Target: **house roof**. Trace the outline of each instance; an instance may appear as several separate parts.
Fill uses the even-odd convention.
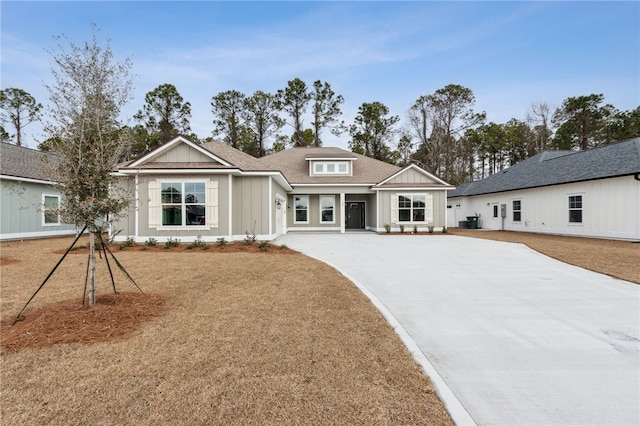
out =
[[[629,175],[640,173],[640,137],[585,151],[546,151],[525,160],[498,173],[481,180],[464,184],[448,194],[449,198],[486,194],[570,183]]]
[[[217,156],[223,159],[244,171],[264,171],[268,169],[265,165],[256,158],[226,144],[221,142],[214,141],[199,145],[203,148]]]
[[[0,145],[0,174],[3,176],[9,176],[13,177],[46,181],[51,181],[51,167],[50,160],[57,158],[54,154],[35,150],[2,142]]]
[[[400,171],[400,167],[335,147],[294,147],[260,158],[260,162],[270,169],[280,170],[291,184],[375,184]],[[352,176],[310,176],[308,159],[339,159],[352,160],[353,170]]]

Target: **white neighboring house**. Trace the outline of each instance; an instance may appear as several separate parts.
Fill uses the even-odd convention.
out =
[[[455,228],[469,216],[479,216],[479,227],[488,229],[531,232],[635,240],[640,240],[640,137],[585,151],[547,151],[527,159],[503,171],[481,180],[464,184],[448,193],[447,212],[447,225]]]
[[[60,194],[49,177],[46,158],[54,158],[52,154],[0,142],[0,240],[11,240],[27,238],[47,237],[77,234],[76,225],[62,223],[57,211],[62,201]]]

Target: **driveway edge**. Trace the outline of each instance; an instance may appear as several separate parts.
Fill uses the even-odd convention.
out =
[[[347,274],[339,268],[321,259],[305,254],[306,255],[331,266],[352,282],[374,305],[393,328],[413,357],[416,362],[421,366],[424,372],[430,379],[435,389],[437,394],[444,404],[456,425],[461,426],[477,426],[477,424],[440,375],[410,335],[396,318],[372,292],[355,279]]]

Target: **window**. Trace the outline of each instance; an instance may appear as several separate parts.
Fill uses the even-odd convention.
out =
[[[498,205],[493,205],[493,218],[498,218]]]
[[[60,197],[59,195],[43,195],[43,226],[49,226],[60,225],[59,205]]]
[[[309,223],[308,211],[309,201],[309,195],[301,195],[299,196],[294,196],[294,209],[295,207],[294,223]]]
[[[513,200],[512,204],[513,216],[513,221],[516,222],[520,222],[521,220],[521,200]]]
[[[349,175],[349,170],[348,165],[346,161],[334,161],[330,162],[313,162],[313,171],[315,175]]]
[[[407,195],[398,195],[398,222],[424,222],[426,217],[426,194],[407,194]]]
[[[573,196],[569,196],[568,200],[569,208],[569,223],[582,223],[582,195],[575,195]]]
[[[320,211],[321,223],[335,223],[334,217],[335,203],[335,196],[320,196]]]
[[[162,226],[191,226],[206,225],[205,182],[162,182],[161,190]]]

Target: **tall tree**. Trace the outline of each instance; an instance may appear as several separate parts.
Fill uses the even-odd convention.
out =
[[[526,115],[526,120],[532,128],[535,142],[533,149],[529,154],[532,155],[540,153],[551,148],[551,140],[553,133],[551,129],[551,118],[552,120],[551,106],[546,102],[534,102],[531,105]]]
[[[439,142],[436,138],[431,138],[431,131],[433,124],[433,113],[430,96],[425,95],[418,98],[410,108],[408,112],[408,117],[411,134],[417,138],[418,149],[415,155],[414,155],[427,170],[433,173],[437,173],[440,167],[440,156],[439,147],[435,144]]]
[[[303,136],[304,132],[303,123],[303,116],[312,97],[312,93],[308,91],[307,85],[300,78],[296,78],[288,82],[287,87],[283,90],[279,90],[277,94],[277,98],[279,102],[279,107],[289,115],[292,119],[292,123],[288,123],[293,127],[292,141],[294,146],[305,146]]]
[[[640,105],[636,109],[629,111],[616,111],[614,115],[612,116],[609,124],[607,127],[607,140],[610,142],[614,142],[621,141],[637,137],[640,137]]]
[[[379,102],[373,102],[371,103],[363,103],[359,108],[353,124],[349,127],[349,132],[352,138],[350,142],[350,146],[353,151],[382,161],[393,162],[392,152],[387,144],[395,132],[394,126],[399,120],[398,115],[388,116],[389,112],[388,107]]]
[[[605,139],[606,119],[614,112],[611,105],[599,106],[604,100],[604,94],[592,94],[587,96],[571,97],[564,100],[562,104],[555,112],[553,118],[554,125],[558,127],[553,143],[557,149],[577,149],[584,150],[601,145]]]
[[[262,91],[257,91],[245,100],[245,105],[244,120],[246,124],[250,138],[244,140],[250,144],[242,150],[256,157],[261,157],[265,155],[266,151],[266,143],[268,138],[275,135],[285,123],[279,115],[278,101],[276,96]]]
[[[122,132],[118,117],[122,107],[131,99],[132,87],[130,75],[131,65],[129,59],[119,62],[115,60],[109,44],[105,47],[99,46],[95,27],[92,41],[78,46],[63,36],[57,39],[60,52],[52,54],[55,65],[53,71],[54,83],[46,86],[50,94],[50,118],[45,124],[45,131],[50,134],[51,149],[58,154],[59,161],[53,165],[52,180],[60,182],[58,187],[63,197],[61,213],[66,222],[87,226],[90,232],[90,261],[87,287],[90,306],[95,305],[95,234],[105,231],[100,221],[112,221],[123,213],[130,200],[129,193],[118,192],[118,178],[111,174],[130,142],[128,132]],[[62,45],[63,40],[69,43],[68,48]]]
[[[171,84],[162,84],[145,95],[145,104],[142,110],[138,111],[134,118],[145,125],[149,134],[159,134],[158,140],[160,144],[164,143],[181,134],[186,135],[191,131],[189,122],[191,115],[191,106],[189,102],[185,102],[175,86]],[[151,146],[150,149],[156,148]]]
[[[0,91],[0,116],[3,121],[10,121],[15,129],[16,145],[21,147],[23,140],[22,135],[24,127],[34,121],[39,120],[42,107],[29,93],[21,89],[15,88],[10,88]]]
[[[339,118],[342,113],[340,107],[344,102],[342,95],[336,95],[327,82],[322,83],[319,79],[312,84],[314,86],[311,98],[313,103],[312,110],[314,120],[312,124],[314,128],[314,140],[313,145],[317,147],[322,146],[322,141],[320,137],[323,128],[329,127],[331,132],[335,135],[341,135],[346,129],[343,121],[339,121]]]
[[[239,148],[244,127],[242,118],[245,107],[246,96],[240,92],[235,90],[229,90],[218,94],[212,98],[211,105],[214,118],[213,122],[214,126],[213,135],[216,136],[223,135],[223,140],[229,145],[235,148]]]

